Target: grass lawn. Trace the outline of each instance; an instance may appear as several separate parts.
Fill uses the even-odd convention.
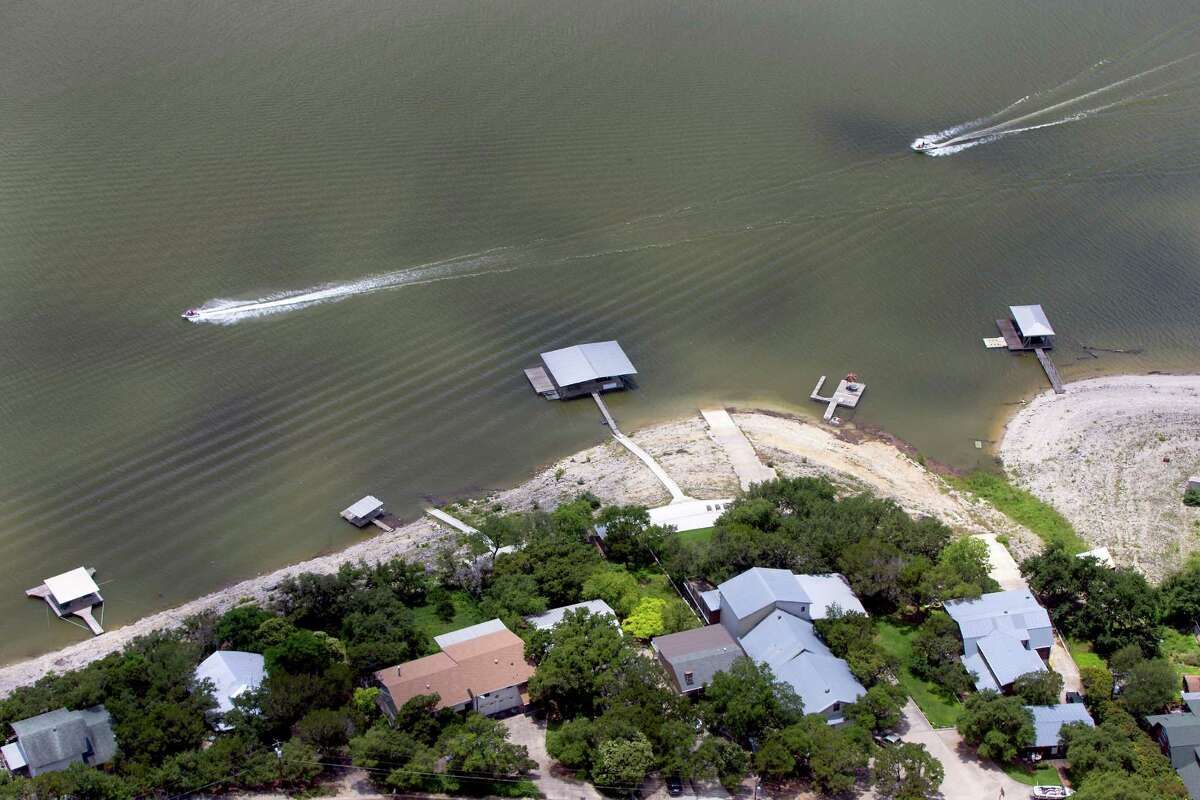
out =
[[[1200,673],[1200,645],[1194,635],[1183,633],[1165,626],[1161,630],[1161,647],[1163,655],[1171,662],[1179,675]]]
[[[962,708],[958,700],[933,683],[917,677],[909,671],[907,664],[911,651],[911,640],[917,630],[916,626],[902,625],[892,621],[878,620],[877,625],[879,641],[884,650],[898,659],[901,665],[898,677],[901,687],[912,698],[934,727],[954,727]]]
[[[694,545],[700,547],[704,547],[708,545],[711,540],[715,530],[714,526],[677,533],[679,541],[685,544]]]
[[[1047,766],[1042,766],[1030,771],[1025,764],[1006,764],[1000,766],[1007,775],[1017,781],[1030,786],[1041,785],[1060,786],[1061,782],[1058,773],[1054,768]]]
[[[1061,543],[1069,554],[1079,553],[1090,549],[1074,530],[1070,522],[1056,510],[1030,493],[1013,485],[1003,476],[992,472],[976,471],[963,478],[950,478],[951,484],[958,488],[967,490],[988,501],[999,510],[1034,532],[1047,544],[1054,542]]]
[[[472,625],[485,621],[472,598],[466,592],[453,592],[452,597],[456,612],[454,618],[449,621],[444,621],[438,617],[432,604],[412,609],[414,620],[418,628],[422,629],[431,637]]]
[[[1068,639],[1067,644],[1071,655],[1077,666],[1081,669],[1088,667],[1093,667],[1108,668],[1103,658],[1092,651],[1091,644],[1077,640],[1072,639]]]

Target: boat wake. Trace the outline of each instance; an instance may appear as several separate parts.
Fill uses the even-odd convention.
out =
[[[1066,87],[1076,83],[1087,74],[1107,68],[1112,62],[1105,60],[1096,63],[1082,73],[1049,90],[1025,96],[998,111],[975,120],[950,127],[940,132],[922,135],[910,143],[911,149],[934,157],[951,155],[976,146],[993,142],[1015,135],[1078,121],[1152,95],[1178,83],[1196,78],[1194,73],[1146,88],[1133,87],[1136,91],[1119,99],[1093,107],[1068,113],[1060,118],[1034,124],[1023,124],[1054,113],[1064,111],[1087,100],[1143,81],[1151,76],[1200,56],[1199,52],[1190,54],[1111,82],[1105,85],[1012,117],[1010,113],[1033,97],[1052,96]]]
[[[288,292],[282,292],[252,300],[214,299],[197,308],[189,309],[182,314],[184,319],[196,323],[229,325],[246,320],[342,300],[351,297],[380,291],[441,281],[507,272],[517,268],[501,254],[505,247],[412,267],[341,283],[336,283]]]

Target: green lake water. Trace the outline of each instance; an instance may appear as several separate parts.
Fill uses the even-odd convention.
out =
[[[611,408],[626,431],[718,402],[820,412],[806,397],[819,375],[857,371],[871,387],[854,421],[882,427],[931,457],[964,468],[991,462],[972,440],[990,438],[1013,404],[1046,384],[1035,361],[982,348],[1008,303],[1042,303],[1061,336],[1053,357],[1066,379],[1123,371],[1195,371],[1200,291],[1200,20],[1194,2],[1105,0],[1059,2],[663,2],[549,1],[51,3],[0,3],[0,661],[29,656],[83,636],[22,594],[42,578],[85,563],[99,570],[109,628],[254,574],[360,540],[336,512],[369,491],[406,517],[428,503],[514,484],[548,461],[604,439],[591,402],[548,403],[534,397],[522,373],[541,349],[616,337],[639,368],[639,390],[612,397]],[[271,300],[320,288],[338,299],[215,325],[182,322],[184,307]],[[981,118],[971,130],[1022,131],[938,158],[910,152],[912,139]],[[1088,357],[1082,345],[1140,351]]]

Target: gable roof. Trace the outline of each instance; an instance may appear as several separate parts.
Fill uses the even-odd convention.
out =
[[[757,625],[740,640],[747,654],[757,662],[766,663],[774,669],[804,652],[815,652],[821,654],[831,654],[826,645],[817,637],[812,623],[783,611],[775,611]]]
[[[1183,714],[1172,714],[1152,715],[1146,717],[1147,724],[1152,727],[1156,725],[1161,725],[1167,737],[1169,746],[1173,749],[1184,747],[1191,748],[1200,746],[1200,716],[1190,713]]]
[[[196,681],[209,680],[213,685],[213,696],[217,703],[217,712],[226,713],[234,709],[233,699],[243,693],[258,688],[264,679],[265,675],[264,658],[261,654],[237,651],[216,651],[202,661],[195,671],[194,676]]]
[[[637,374],[636,370],[617,342],[612,340],[571,346],[549,352],[541,353],[541,357],[556,384],[560,387],[602,378]]]
[[[358,518],[362,518],[373,513],[382,507],[383,503],[377,498],[371,495],[367,495],[357,501],[342,512],[343,517],[347,515]]]
[[[542,614],[529,616],[525,618],[534,628],[545,630],[551,629],[561,622],[568,613],[579,610],[585,610],[594,615],[605,616],[610,618],[617,625],[617,615],[605,601],[597,599],[582,602],[549,610]]]
[[[98,593],[98,587],[89,571],[84,567],[79,567],[75,569],[50,578],[45,579],[44,583],[51,593],[56,601],[61,605],[89,595]]]
[[[73,762],[83,762],[86,755],[87,763],[93,765],[106,763],[115,756],[116,744],[111,725],[111,718],[102,705],[87,710],[73,711],[61,708],[11,724],[22,756],[33,776],[52,769],[60,769]]]
[[[1022,335],[1027,337],[1036,336],[1054,336],[1054,332],[1041,305],[1037,305],[1010,306],[1010,311],[1016,324]]]
[[[1021,675],[1032,672],[1046,671],[1046,667],[1036,652],[1026,649],[1021,641],[1007,633],[995,632],[978,641],[979,654],[985,659],[991,673],[1002,687],[1010,684]]]
[[[722,625],[715,624],[654,638],[651,643],[653,649],[669,664],[679,691],[688,691],[706,686],[717,672],[728,671],[736,659],[743,656],[743,649]],[[692,672],[693,680],[689,685],[685,677],[688,672]]]
[[[866,612],[842,575],[836,573],[825,575],[800,575],[785,569],[755,567],[748,570],[720,584],[718,588],[722,609],[729,608],[737,618],[745,618],[764,608],[781,603],[796,603],[809,605],[808,614],[815,619],[825,618],[835,604],[845,611]]]
[[[946,601],[944,607],[949,616],[957,622],[964,640],[982,638],[995,631],[1000,631],[1023,641],[1030,641],[1032,647],[1037,648],[1050,646],[1051,640],[1049,615],[1028,590],[1009,590],[984,594],[978,598]]]
[[[1032,747],[1057,747],[1060,742],[1060,731],[1063,725],[1080,722],[1094,728],[1094,722],[1084,705],[1079,703],[1070,703],[1045,706],[1024,706],[1031,712],[1034,721],[1035,737]]]
[[[832,655],[806,651],[793,659],[779,666],[775,673],[778,678],[790,684],[802,700],[805,713],[823,713],[835,703],[853,703],[865,694],[865,690],[853,675],[845,661]]]
[[[478,629],[499,622],[499,629],[451,642],[443,646],[442,652],[378,671],[374,676],[389,693],[397,708],[417,695],[436,693],[440,695],[438,709],[462,704],[477,696],[524,683],[533,675],[534,667],[524,658],[524,642],[497,620],[464,630]]]
[[[501,631],[509,630],[499,618],[449,632],[433,637],[436,644],[444,650],[448,646]]]

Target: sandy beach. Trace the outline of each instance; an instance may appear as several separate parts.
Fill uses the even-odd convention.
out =
[[[1180,502],[1187,476],[1200,474],[1200,375],[1151,375],[1096,378],[1067,384],[1064,395],[1039,394],[1009,421],[999,451],[1009,478],[1061,511],[1092,546],[1107,546],[1118,564],[1135,566],[1156,581],[1200,548],[1200,508],[1188,508]]]
[[[893,443],[821,426],[800,417],[756,411],[735,411],[732,416],[748,437],[760,459],[784,476],[824,475],[848,492],[867,491],[893,499],[912,514],[935,516],[961,533],[1005,533],[1017,555],[1034,550],[1037,537],[975,497],[952,490],[941,478],[912,459]],[[0,668],[0,697],[49,673],[73,670],[121,649],[138,636],[180,625],[185,618],[206,611],[222,612],[245,601],[266,602],[282,579],[303,572],[330,573],[346,562],[377,562],[401,556],[428,562],[450,534],[424,518],[358,543],[349,548],[255,577],[52,653]],[[478,511],[499,504],[506,511],[552,508],[586,490],[605,503],[636,503],[652,507],[667,503],[671,497],[647,468],[616,441],[609,440],[548,465],[518,487],[463,504]],[[698,415],[649,427],[631,435],[692,497],[710,499],[733,496],[738,490],[738,479],[724,449],[710,435],[702,417]]]

